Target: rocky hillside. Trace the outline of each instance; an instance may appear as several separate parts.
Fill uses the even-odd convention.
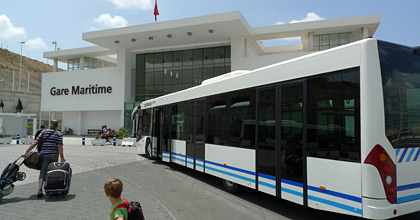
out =
[[[0,49],[0,90],[11,91],[13,90],[13,71],[15,71],[14,84],[14,91],[19,91],[20,63],[20,54],[17,54],[5,49]],[[53,72],[53,66],[23,56],[22,59],[21,92],[27,92],[28,80],[28,72],[30,76],[29,89],[29,93],[36,94],[41,94],[41,85],[42,73],[47,72]]]

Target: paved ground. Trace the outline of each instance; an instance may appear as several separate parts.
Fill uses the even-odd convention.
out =
[[[8,196],[4,197],[0,205],[0,219],[109,219],[109,212],[110,204],[103,190],[103,185],[106,180],[112,177],[120,178],[124,184],[123,196],[129,200],[136,200],[141,202],[145,211],[146,219],[165,220],[209,220],[218,219],[241,220],[247,219],[251,220],[304,219],[338,219],[347,220],[354,219],[353,217],[315,210],[294,204],[263,193],[251,192],[233,195],[224,191],[220,182],[217,178],[174,164],[169,164],[146,159],[142,156],[138,155],[134,147],[92,146],[81,146],[81,138],[75,137],[65,137],[64,146],[66,159],[71,163],[73,170],[73,175],[70,193],[65,197],[44,197],[40,199],[36,197],[38,171],[30,170],[22,165],[21,171],[27,172],[27,179],[22,182],[17,182],[14,192]],[[0,170],[17,158],[29,145],[0,145]],[[399,218],[399,220],[412,219],[420,219],[420,212]]]
[[[81,145],[81,138],[77,137],[64,138],[64,152],[66,160],[70,163],[73,171],[73,175],[70,192],[66,197],[51,197],[45,196],[40,199],[36,197],[37,186],[37,182],[39,171],[29,169],[22,165],[20,171],[24,171],[28,177],[22,182],[18,181],[13,193],[4,197],[0,205],[1,219],[109,219],[109,212],[110,204],[108,198],[104,195],[103,185],[106,180],[112,177],[122,178],[124,185],[124,190],[123,195],[132,200],[140,198],[144,207],[147,211],[148,219],[173,219],[162,204],[138,185],[128,179],[123,178],[120,173],[126,175],[133,171],[128,164],[132,163],[137,164],[146,158],[137,155],[135,147],[115,147],[111,145],[99,146]],[[9,144],[7,145],[0,145],[0,169],[3,169],[8,163],[12,162],[19,157],[19,155],[25,151],[29,145],[21,145]],[[89,144],[90,140],[85,141]]]

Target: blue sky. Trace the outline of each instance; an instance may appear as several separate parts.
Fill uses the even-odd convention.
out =
[[[91,46],[91,44],[82,40],[82,33],[97,30],[150,23],[154,22],[153,9],[155,0],[31,0],[0,0],[0,43],[2,48],[6,48],[16,53],[20,53],[20,40],[26,42],[23,46],[23,55],[44,62],[48,61],[42,57],[42,52],[55,50],[52,41],[57,41],[60,48],[69,49],[80,47]],[[226,12],[235,11],[240,11],[252,27],[262,26],[318,19],[330,19],[381,14],[381,23],[374,37],[380,39],[410,46],[420,46],[420,0],[414,0],[354,0],[350,1],[330,0],[283,0],[205,0],[158,0],[158,7],[160,14],[157,21],[164,21]]]

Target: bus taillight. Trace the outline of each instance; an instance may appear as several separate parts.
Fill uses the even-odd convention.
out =
[[[396,187],[396,166],[382,146],[376,145],[369,154],[364,163],[372,165],[376,167],[380,175],[383,185],[384,189],[387,199],[390,203],[396,203],[396,195],[395,191]]]

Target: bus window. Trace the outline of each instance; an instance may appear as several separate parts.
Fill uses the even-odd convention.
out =
[[[360,96],[359,69],[351,69],[330,74],[326,74],[308,81],[308,94],[307,151],[309,156],[332,159],[360,162]]]
[[[385,42],[378,41],[378,45],[382,77],[385,113],[385,132],[388,139],[394,148],[413,147],[417,147],[420,139],[420,68],[420,56],[414,52],[412,48]]]
[[[172,134],[172,139],[179,140],[185,140],[186,138],[186,127],[184,123],[185,117],[185,103],[176,103],[178,104],[174,104],[172,108],[172,130],[171,128]]]
[[[216,96],[208,99],[207,102],[207,109],[206,107],[208,129],[207,132],[206,143],[229,146],[229,139],[228,134],[230,126],[230,121],[228,117],[228,114],[226,100],[226,96]]]
[[[250,91],[245,91],[237,93],[232,94],[230,107],[229,108],[229,113],[231,121],[230,134],[230,146],[246,148],[255,148],[255,89]]]

